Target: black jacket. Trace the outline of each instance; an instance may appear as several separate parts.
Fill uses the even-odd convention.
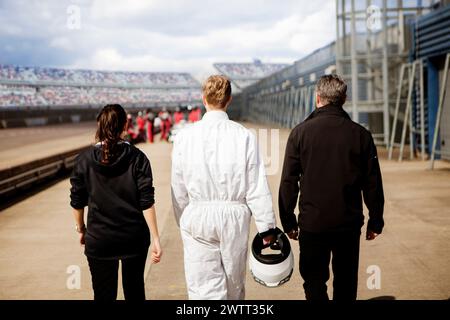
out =
[[[280,216],[284,231],[288,232],[297,227],[297,221],[294,211],[300,191],[298,224],[301,230],[312,232],[328,232],[360,229],[364,223],[361,192],[364,197],[364,201],[369,210],[368,229],[380,234],[384,224],[383,217],[384,199],[381,174],[377,156],[377,151],[370,133],[363,127],[352,121],[346,112],[339,106],[329,105],[315,110],[305,121],[295,127],[290,134],[287,144],[279,193],[279,204]]]
[[[89,257],[101,259],[120,259],[140,255],[147,252],[150,242],[150,234],[142,211],[149,208],[154,204],[154,193],[152,173],[150,163],[145,154],[137,148],[126,143],[119,143],[118,148],[118,156],[108,165],[101,163],[101,146],[92,146],[78,155],[70,181],[72,186],[70,191],[71,201],[71,207],[80,209],[88,205],[87,230],[85,238],[85,254]]]

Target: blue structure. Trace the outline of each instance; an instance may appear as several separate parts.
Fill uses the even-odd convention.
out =
[[[427,139],[428,153],[431,146],[435,129],[437,111],[439,102],[439,96],[441,85],[440,75],[443,71],[445,58],[446,54],[450,52],[450,5],[447,5],[418,18],[414,25],[412,55],[414,59],[421,59],[425,62],[427,75],[426,80],[426,96],[428,109],[427,114],[428,120],[426,124],[427,128]],[[449,132],[450,126],[448,122],[449,106],[449,97],[444,108],[444,113],[441,122],[441,136],[438,140],[437,149],[444,143],[443,148],[447,148],[450,152],[450,136],[446,135],[442,136],[442,131]],[[447,139],[447,145],[445,145],[445,139]]]

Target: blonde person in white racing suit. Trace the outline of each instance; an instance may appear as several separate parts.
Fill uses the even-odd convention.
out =
[[[203,102],[207,110],[202,120],[183,130],[176,136],[172,156],[172,175],[171,180],[173,208],[177,222],[180,227],[184,248],[184,261],[186,282],[190,299],[236,300],[245,298],[245,281],[249,233],[251,214],[254,217],[258,231],[266,244],[272,242],[274,238],[272,232],[276,225],[272,204],[272,199],[266,178],[263,160],[260,154],[255,136],[247,129],[235,122],[229,120],[226,110],[231,101],[231,83],[225,76],[210,76],[203,86]]]

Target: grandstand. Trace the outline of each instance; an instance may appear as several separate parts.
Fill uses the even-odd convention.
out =
[[[216,63],[213,65],[220,73],[225,75],[229,77],[236,90],[239,91],[255,83],[259,80],[272,74],[288,66],[287,64],[263,63],[259,60],[255,59],[253,63]]]
[[[165,104],[169,105],[192,104],[200,102],[200,85],[189,73],[126,72],[86,70],[78,70],[0,65],[0,107],[7,108],[36,107],[81,107],[103,105],[107,103],[120,103],[126,106],[132,106],[150,107]]]
[[[89,86],[124,87],[153,87],[163,88],[168,87],[172,88],[177,87],[181,88],[198,86],[198,82],[188,73],[174,73],[140,72],[106,71],[69,69],[32,67],[6,65],[0,65],[0,82],[9,84],[50,85],[66,85]]]
[[[280,70],[264,78],[244,89],[242,93],[234,97],[233,117],[245,120],[253,119],[262,123],[277,123],[285,127],[292,127],[304,119],[314,108],[314,86],[318,78],[323,75],[336,72],[335,41],[323,47],[316,50],[307,56]]]

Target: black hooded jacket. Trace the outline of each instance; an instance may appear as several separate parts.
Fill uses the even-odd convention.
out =
[[[154,203],[154,191],[152,173],[150,163],[145,154],[135,147],[124,142],[117,145],[117,155],[109,165],[101,162],[101,145],[92,146],[78,155],[70,181],[72,186],[70,192],[71,206],[77,210],[88,206],[87,225],[87,231],[85,237],[85,254],[89,257],[100,259],[121,259],[141,255],[147,252],[150,242],[150,233],[143,215],[143,210],[150,208]]]
[[[279,192],[279,203],[280,217],[285,233],[297,227],[297,221],[294,212],[300,190],[299,207],[300,211],[298,222],[300,229],[310,232],[328,232],[352,230],[360,229],[364,222],[361,193],[369,210],[368,228],[377,233],[381,233],[384,223],[383,218],[384,198],[381,174],[377,156],[377,151],[370,132],[360,125],[352,121],[348,115],[341,106],[328,105],[315,110],[305,121],[298,125],[291,131],[287,144]]]

